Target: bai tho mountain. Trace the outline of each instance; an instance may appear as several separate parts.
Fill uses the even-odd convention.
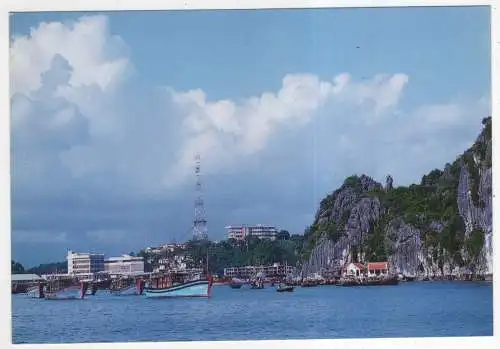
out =
[[[473,145],[451,164],[446,164],[443,171],[436,169],[423,176],[420,184],[414,184],[407,187],[393,187],[393,178],[389,175],[384,186],[366,175],[352,176],[346,179],[342,186],[322,200],[313,224],[306,230],[301,269],[304,276],[338,267],[349,261],[388,261],[392,272],[407,275],[435,277],[458,276],[486,276],[492,274],[493,265],[492,236],[492,138],[491,117],[483,119],[483,129]]]

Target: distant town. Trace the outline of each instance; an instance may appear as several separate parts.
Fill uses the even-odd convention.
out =
[[[106,258],[105,254],[99,253],[67,251],[66,261],[67,265],[65,272],[53,269],[40,275],[14,274],[12,281],[34,282],[40,279],[69,276],[81,279],[97,279],[160,273],[166,271],[174,271],[199,272],[203,270],[203,261],[194,261],[189,249],[189,242],[184,243],[169,243],[159,246],[147,247],[136,254],[132,252],[118,256]],[[257,224],[255,225],[232,225],[226,226],[227,234],[227,240],[240,245],[250,238],[260,241],[288,240],[291,236],[287,231],[279,230],[274,226]],[[280,260],[274,260],[274,262],[267,265],[229,265],[223,269],[223,275],[213,275],[218,279],[238,277],[247,278],[258,273],[262,273],[271,277],[282,277],[296,272],[294,265],[286,265]]]

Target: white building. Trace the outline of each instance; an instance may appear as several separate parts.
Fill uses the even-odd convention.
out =
[[[73,275],[92,275],[95,273],[104,271],[104,254],[86,253],[78,253],[68,250],[67,259],[68,274]]]
[[[224,277],[237,277],[248,278],[256,275],[260,273],[265,275],[267,277],[282,277],[287,276],[294,273],[296,269],[293,266],[276,263],[270,266],[252,266],[234,267],[224,268]]]
[[[349,276],[363,276],[366,272],[366,268],[363,264],[359,263],[349,263],[345,265],[343,269],[343,273],[344,277]]]
[[[104,261],[104,271],[110,274],[135,274],[144,273],[144,261],[143,257],[135,257],[125,254],[119,257],[110,257]]]
[[[226,228],[228,231],[228,239],[244,240],[247,236],[251,236],[256,237],[260,239],[264,239],[275,240],[279,231],[273,226],[269,226],[258,224],[256,225],[252,225],[248,226],[244,225],[234,226],[227,226]]]

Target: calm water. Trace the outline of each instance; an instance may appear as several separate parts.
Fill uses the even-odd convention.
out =
[[[492,283],[429,283],[407,283],[396,286],[347,288],[331,286],[324,286],[313,288],[296,288],[293,293],[278,293],[270,287],[263,290],[253,290],[246,288],[235,290],[225,286],[215,286],[211,299],[151,299],[135,296],[111,297],[102,292],[83,301],[47,301],[28,298],[22,295],[13,296],[13,340],[14,344],[27,343],[122,342],[129,341],[297,339],[384,337],[460,336],[493,336]]]

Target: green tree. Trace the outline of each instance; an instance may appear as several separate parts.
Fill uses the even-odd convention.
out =
[[[22,264],[13,260],[11,260],[11,273],[14,274],[20,274],[25,273],[25,270]]]

